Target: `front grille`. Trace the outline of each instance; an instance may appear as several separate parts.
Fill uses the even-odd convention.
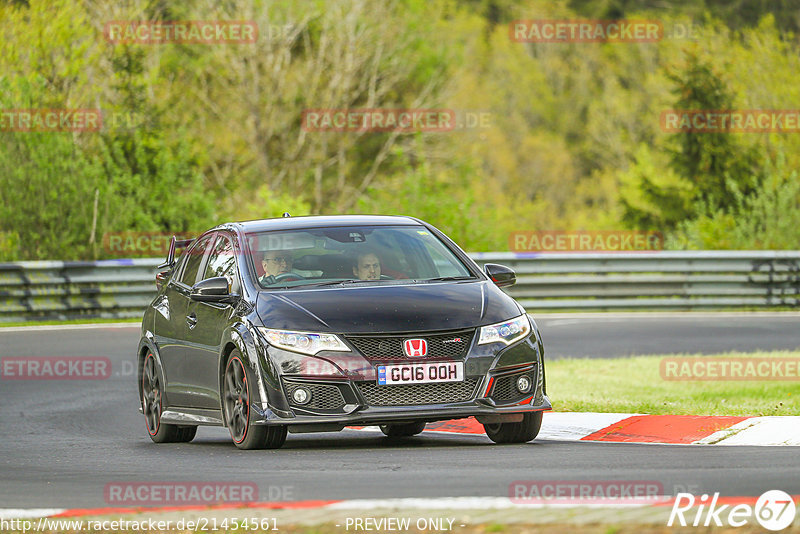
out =
[[[392,406],[441,404],[467,401],[474,399],[480,378],[468,378],[462,382],[452,382],[425,384],[395,385],[379,385],[375,382],[356,382],[358,389],[368,404],[372,406]]]
[[[535,374],[532,369],[523,373],[518,373],[501,377],[496,379],[490,395],[495,401],[501,403],[519,400],[531,395],[535,392]],[[520,375],[526,375],[531,381],[531,390],[523,394],[517,390],[516,381]]]
[[[284,386],[287,397],[291,406],[311,410],[339,410],[345,405],[345,401],[338,386],[330,384],[322,384],[305,382],[288,380],[284,379]],[[293,392],[300,386],[306,387],[311,393],[311,402],[301,405],[295,403],[292,397]]]
[[[408,339],[424,339],[427,343],[428,349],[426,357],[413,357],[414,361],[429,359],[463,359],[469,347],[474,333],[474,329],[467,330],[444,332],[438,332],[434,334],[413,333],[398,335],[372,336],[360,336],[354,335],[346,336],[347,340],[363,355],[370,361],[402,360],[411,359],[406,356],[404,350],[404,341]]]

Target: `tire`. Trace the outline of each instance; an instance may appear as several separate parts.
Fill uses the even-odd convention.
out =
[[[231,354],[226,364],[223,379],[221,400],[223,417],[226,426],[236,447],[246,450],[267,448],[271,449],[279,448],[284,444],[287,434],[287,429],[286,425],[276,426],[256,425],[250,424],[254,416],[250,411],[251,401],[251,392],[250,385],[256,383],[252,373],[243,362],[240,352],[235,349]]]
[[[196,435],[197,431],[197,426],[183,426],[178,428],[177,436],[175,440],[176,442],[187,443],[192,441]]]
[[[524,414],[522,422],[510,423],[484,424],[484,428],[487,435],[492,441],[499,444],[508,443],[524,443],[533,440],[538,434],[541,428],[543,412],[538,412],[528,413]]]
[[[416,422],[414,423],[380,425],[381,431],[388,437],[409,437],[414,436],[422,432],[426,426],[426,422]]]
[[[161,419],[164,403],[164,382],[162,370],[157,360],[152,353],[148,352],[143,363],[142,372],[142,380],[140,386],[142,405],[147,430],[152,441],[156,443],[167,443],[180,441],[179,436],[187,435],[183,428],[193,428],[196,433],[196,427],[187,427],[179,428],[177,425],[162,423]],[[190,441],[194,436],[194,432],[190,437],[184,441]]]

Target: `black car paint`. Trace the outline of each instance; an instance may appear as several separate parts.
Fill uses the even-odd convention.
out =
[[[443,330],[455,330],[496,323],[517,316],[522,312],[514,300],[489,281],[481,280],[451,282],[432,282],[410,285],[352,286],[315,289],[260,292],[257,306],[261,320],[271,328],[330,332],[365,333],[419,332]],[[343,314],[342,309],[350,313]]]
[[[443,420],[469,416],[493,416],[551,409],[545,390],[543,345],[532,317],[532,334],[508,347],[499,344],[477,345],[477,328],[521,315],[525,311],[510,297],[501,291],[461,249],[434,227],[413,218],[359,216],[287,218],[221,225],[199,236],[192,247],[206,236],[226,235],[234,241],[238,267],[237,285],[241,297],[236,304],[200,302],[190,299],[191,287],[179,281],[188,253],[173,267],[168,279],[144,315],[139,350],[139,381],[143,359],[149,351],[159,360],[165,376],[166,409],[161,420],[176,424],[223,424],[220,406],[221,379],[226,358],[235,347],[258,378],[251,405],[260,417],[252,424],[288,424],[291,431],[307,429],[332,430],[351,424],[415,420]],[[260,288],[247,255],[245,235],[252,232],[313,227],[397,225],[421,225],[438,237],[468,268],[476,280],[371,286],[367,285],[266,291]],[[367,407],[353,387],[347,386],[354,380],[375,380],[375,365],[356,352],[322,352],[313,357],[271,347],[257,330],[258,326],[342,334],[371,333],[413,333],[421,336],[434,331],[476,328],[465,362],[465,375],[482,378],[534,366],[538,371],[533,402],[525,405],[497,406],[490,398],[450,404],[391,407]],[[347,404],[341,414],[323,414],[290,406],[283,392],[281,377],[294,377],[304,380],[328,381],[341,385]],[[328,363],[327,372],[303,377],[286,371],[301,369],[307,358]],[[208,250],[198,270],[198,279],[205,268]],[[481,381],[479,392],[487,385]],[[168,308],[169,320],[163,315]]]

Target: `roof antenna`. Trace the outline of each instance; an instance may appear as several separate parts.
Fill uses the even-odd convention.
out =
[[[290,213],[286,212],[284,212],[282,216],[284,218],[291,217]]]

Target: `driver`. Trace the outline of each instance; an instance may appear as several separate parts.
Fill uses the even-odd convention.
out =
[[[381,265],[378,256],[372,252],[358,254],[356,264],[353,268],[353,273],[361,280],[379,280],[381,276]]]
[[[263,285],[268,285],[275,282],[275,277],[281,274],[291,272],[293,261],[291,252],[283,250],[271,250],[264,253],[261,264],[265,274],[259,278],[259,282]]]

